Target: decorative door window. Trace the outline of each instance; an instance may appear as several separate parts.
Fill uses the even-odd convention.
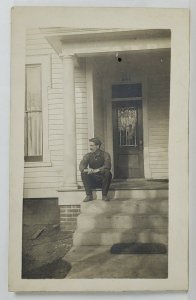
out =
[[[118,125],[119,145],[120,147],[127,146],[136,147],[137,145],[137,110],[135,106],[130,106],[132,107],[119,107],[117,112],[118,116]]]
[[[141,83],[136,83],[132,84],[120,84],[112,85],[112,98],[130,98],[134,97],[135,98],[140,97],[141,99],[142,95],[142,87]]]
[[[24,145],[25,161],[42,161],[43,155],[43,142],[42,109],[42,98],[41,75],[41,65],[26,65],[26,80],[25,103],[25,114],[24,119],[25,127],[24,125],[25,130],[24,134],[25,138]]]

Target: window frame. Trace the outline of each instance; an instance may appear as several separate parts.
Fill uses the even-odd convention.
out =
[[[42,118],[43,122],[42,126],[43,130],[43,160],[41,161],[25,161],[24,163],[24,167],[37,167],[52,166],[51,161],[49,149],[49,145],[48,124],[48,88],[51,87],[51,63],[50,56],[29,56],[26,58],[25,65],[25,72],[26,70],[26,65],[41,65],[41,77],[42,87],[41,91],[42,95]],[[26,91],[26,87],[25,85],[25,89]]]

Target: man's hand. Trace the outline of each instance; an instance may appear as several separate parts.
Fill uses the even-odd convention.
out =
[[[90,168],[88,168],[88,174],[93,174],[94,173],[94,169]]]
[[[92,174],[97,173],[101,170],[97,169],[87,168],[89,169],[84,169],[83,173],[84,172],[87,172],[85,173]]]
[[[93,173],[97,173],[101,171],[100,170],[99,168],[97,169],[93,169]]]

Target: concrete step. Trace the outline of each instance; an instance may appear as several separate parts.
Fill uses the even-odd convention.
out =
[[[131,214],[133,215],[128,214],[116,213],[104,213],[99,215],[95,214],[87,214],[83,213],[78,216],[77,225],[77,230],[87,231],[100,228],[104,231],[108,229],[115,229],[117,230],[122,228],[127,229],[132,229],[139,228],[137,229],[160,228],[168,228],[168,220],[167,215],[161,214],[163,215],[135,214]]]
[[[168,241],[168,238],[167,229],[131,229],[128,230],[124,229],[108,229],[103,232],[96,229],[95,229],[88,232],[86,231],[82,232],[80,229],[80,231],[76,230],[74,234],[73,243],[74,246],[84,246],[107,245],[111,246],[116,243],[125,242],[123,243],[136,242],[148,243],[152,242],[161,243],[167,245]]]
[[[83,202],[81,205],[81,213],[90,214],[96,214],[98,215],[104,213],[112,213],[110,214],[121,212],[121,213],[136,214],[154,214],[161,213],[163,214],[168,212],[168,199],[166,198],[154,199],[132,199],[128,198],[128,199],[124,198],[126,199],[115,199],[108,202],[107,202],[100,200],[95,200],[87,203]]]
[[[74,233],[73,244],[77,246],[80,245],[86,246],[87,245],[113,245],[114,243],[127,242],[154,242],[167,244],[168,236],[168,198],[165,196],[154,198],[151,194],[146,197],[130,198],[132,197],[116,198],[108,202],[105,202],[101,200],[97,200],[85,203],[83,202],[81,206],[81,213],[78,217],[77,222],[77,231]],[[121,191],[124,192],[127,197],[125,190]],[[146,193],[149,192],[145,190]]]
[[[164,198],[162,197],[168,198],[168,189],[128,189],[124,188],[126,189],[114,189],[109,190],[108,195],[110,199],[121,199],[125,198],[134,199],[144,199],[148,198],[155,199]],[[100,199],[102,198],[102,194],[101,190],[96,190],[98,191],[93,191],[94,198],[96,199]]]
[[[134,189],[125,188],[123,189],[110,189],[108,193],[109,198],[113,200],[114,199],[132,199],[132,200],[136,199],[140,200],[149,199],[154,199],[156,200],[162,198],[168,198],[168,189],[140,189],[142,188]],[[80,205],[85,197],[86,195],[85,191],[81,188],[82,189],[70,190],[59,189],[59,205]],[[102,192],[99,188],[99,190],[93,191],[93,195],[94,199],[102,199]]]

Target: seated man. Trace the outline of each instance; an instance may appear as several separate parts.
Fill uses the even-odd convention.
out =
[[[85,155],[80,163],[79,168],[81,172],[81,175],[84,186],[86,193],[86,198],[82,201],[87,202],[93,200],[92,189],[95,188],[102,188],[102,200],[108,201],[109,199],[107,195],[111,181],[112,175],[110,171],[111,167],[111,159],[109,153],[105,152],[100,149],[101,143],[101,141],[97,138],[93,138],[89,140],[90,144],[90,150],[91,152]]]

